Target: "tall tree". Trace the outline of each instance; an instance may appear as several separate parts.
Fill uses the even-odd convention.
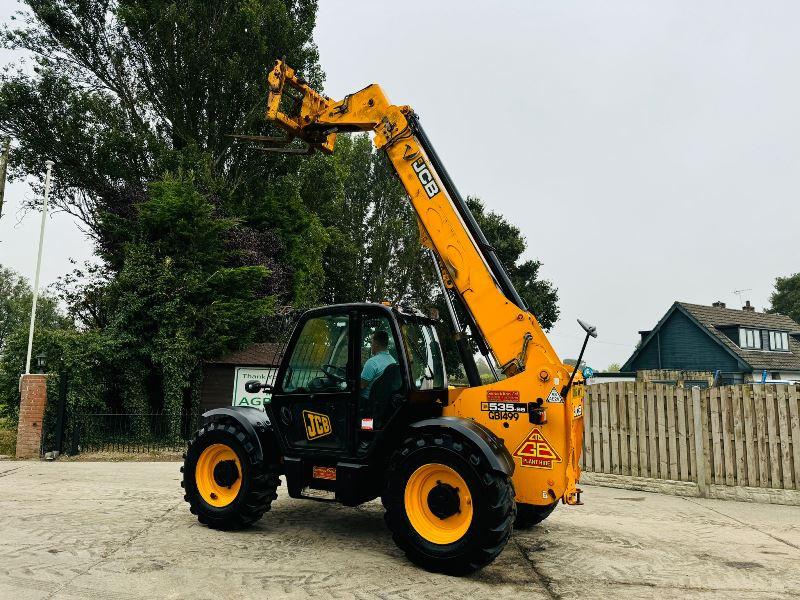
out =
[[[383,152],[375,151],[368,135],[340,136],[334,156],[326,157],[318,155],[305,162],[302,171],[302,195],[317,213],[330,238],[330,243],[324,259],[325,283],[322,299],[326,303],[388,300],[396,303],[429,297],[430,274],[422,258],[416,219],[403,188]]]
[[[771,307],[770,311],[784,314],[792,318],[796,322],[800,323],[800,272],[790,276],[784,277],[777,277],[775,285],[775,290],[771,296]]]
[[[276,58],[284,56],[317,86],[323,79],[312,37],[316,16],[316,0],[221,0],[213,2],[176,2],[172,0],[26,0],[27,9],[2,33],[6,47],[31,51],[34,64],[32,72],[21,69],[0,75],[0,129],[18,138],[18,150],[11,158],[12,177],[43,176],[45,159],[53,159],[58,167],[51,196],[55,205],[80,219],[97,243],[101,256],[115,272],[121,268],[119,232],[126,229],[113,224],[137,218],[134,205],[145,196],[148,182],[159,180],[165,171],[194,170],[222,180],[226,188],[219,191],[221,215],[242,218],[243,236],[231,236],[230,243],[271,249],[265,262],[289,264],[293,248],[272,242],[285,236],[258,220],[250,222],[254,204],[261,204],[271,188],[294,167],[294,162],[250,150],[232,140],[228,134],[265,132],[266,73]]]
[[[137,206],[138,217],[129,241],[123,245],[123,268],[109,287],[109,328],[118,340],[129,340],[124,346],[136,363],[153,366],[160,379],[159,393],[163,393],[164,409],[177,416],[183,406],[184,392],[192,383],[198,383],[199,369],[202,360],[221,355],[252,339],[261,319],[272,313],[273,299],[257,293],[269,272],[262,266],[228,267],[225,233],[233,226],[232,220],[217,218],[213,204],[197,190],[192,178],[167,178],[151,185],[148,199]]]
[[[175,416],[188,407],[186,391],[197,384],[202,361],[228,352],[252,340],[274,308],[274,297],[263,292],[269,272],[264,266],[236,265],[238,253],[225,244],[237,221],[219,216],[213,197],[200,192],[192,175],[169,176],[150,185],[146,197],[135,205],[136,214],[121,246],[120,270],[111,277],[106,270],[92,269],[85,285],[75,287],[71,278],[64,279],[59,286],[70,313],[82,327],[87,345],[97,347],[99,354],[98,377],[106,377],[109,387],[120,390],[115,407],[141,412],[150,409],[165,410]],[[67,339],[64,346],[75,355],[73,340]]]
[[[330,157],[317,156],[304,163],[302,194],[318,213],[332,240],[325,259],[325,282],[324,301],[341,302],[385,299],[397,302],[429,303],[435,288],[434,274],[421,248],[416,216],[401,184],[383,152],[375,151],[368,136],[339,137],[335,154]],[[549,330],[558,318],[557,291],[550,282],[539,277],[540,261],[521,259],[527,244],[519,229],[498,213],[486,210],[480,199],[469,197],[466,202],[517,289],[544,328]]]

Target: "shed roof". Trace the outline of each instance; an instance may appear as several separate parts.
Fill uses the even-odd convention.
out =
[[[263,366],[267,367],[278,366],[280,362],[283,348],[282,344],[276,343],[254,343],[242,349],[223,356],[205,361],[209,364],[247,366]]]

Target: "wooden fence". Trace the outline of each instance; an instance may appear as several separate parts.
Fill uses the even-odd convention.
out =
[[[652,383],[616,382],[589,386],[585,406],[585,429],[582,462],[583,469],[589,472],[697,483],[701,495],[707,495],[709,485],[789,490],[800,490],[800,385],[740,385],[705,389],[677,387]]]

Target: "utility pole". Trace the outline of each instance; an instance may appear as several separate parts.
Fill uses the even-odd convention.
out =
[[[7,136],[3,139],[2,148],[2,153],[0,153],[0,218],[2,218],[3,205],[4,201],[4,194],[6,179],[7,165],[9,157],[11,137]]]
[[[51,171],[54,163],[51,159],[45,162],[47,170],[45,180],[44,198],[39,241],[38,255],[36,267],[34,285],[28,343],[25,374],[30,374],[30,368],[35,321],[39,287],[41,266],[46,218],[48,210],[48,205],[51,177]]]

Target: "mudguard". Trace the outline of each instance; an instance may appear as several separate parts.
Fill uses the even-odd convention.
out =
[[[470,419],[458,417],[443,416],[412,423],[411,427],[415,429],[434,428],[442,428],[454,430],[475,444],[482,450],[490,465],[493,469],[502,472],[508,476],[512,476],[515,468],[515,464],[511,455],[501,439],[484,426]]]
[[[263,460],[265,456],[265,445],[268,451],[272,451],[275,445],[274,439],[272,439],[271,424],[268,417],[262,410],[247,406],[232,407],[220,408],[208,411],[202,415],[203,419],[208,420],[214,417],[223,417],[232,419],[240,424],[252,439],[256,449],[256,455],[259,460]]]

